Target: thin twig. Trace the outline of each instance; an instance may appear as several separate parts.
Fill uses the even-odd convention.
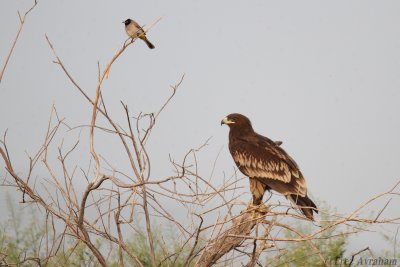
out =
[[[22,18],[19,12],[18,13],[20,24],[20,25],[15,38],[13,42],[2,69],[0,73],[0,84],[1,82],[8,63],[10,59],[15,47],[21,33],[26,20],[28,14],[35,8],[37,4],[37,0],[34,0],[34,3],[32,7],[26,11]]]

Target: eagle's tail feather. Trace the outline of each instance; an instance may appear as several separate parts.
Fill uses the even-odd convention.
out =
[[[318,213],[318,209],[313,201],[307,196],[303,197],[298,195],[290,195],[290,197],[296,204],[305,216],[309,219],[313,221],[314,220],[313,216],[313,212],[314,212]]]

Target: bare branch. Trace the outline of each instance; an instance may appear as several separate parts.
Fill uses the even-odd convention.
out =
[[[20,25],[15,38],[13,42],[2,69],[0,73],[0,84],[1,82],[8,63],[10,59],[15,47],[21,33],[26,20],[28,14],[35,8],[37,4],[37,0],[34,0],[34,4],[28,9],[22,17],[18,10],[19,21],[20,19]]]
[[[241,214],[238,218],[234,219],[231,227],[222,234],[214,238],[210,243],[204,250],[201,256],[196,264],[197,267],[203,267],[210,266],[216,263],[220,258],[233,249],[241,244],[246,238],[257,223],[261,222],[265,214],[260,212],[252,211],[247,210],[247,211]]]

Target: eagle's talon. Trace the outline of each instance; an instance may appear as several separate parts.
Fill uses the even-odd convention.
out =
[[[269,209],[263,202],[258,206],[257,211],[264,214],[268,213]]]
[[[257,205],[253,204],[255,203],[250,202],[247,206],[246,210],[247,212],[251,212],[252,217],[256,217],[260,215],[260,214],[265,215],[268,211],[269,210],[267,206],[262,202],[261,204]]]

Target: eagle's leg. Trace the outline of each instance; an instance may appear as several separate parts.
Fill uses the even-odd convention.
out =
[[[250,178],[250,190],[252,194],[253,198],[253,205],[257,206],[261,204],[266,187],[266,185],[265,185],[257,179],[255,178]]]
[[[252,209],[255,213],[255,211],[261,212],[265,212],[266,208],[263,202],[262,201],[266,188],[266,186],[255,178],[250,178],[250,190],[252,194],[253,199],[252,204],[248,205],[248,209]]]
[[[261,196],[260,198],[260,195],[253,194],[253,203],[251,203],[255,206],[257,206],[261,204],[262,202],[263,197]]]

